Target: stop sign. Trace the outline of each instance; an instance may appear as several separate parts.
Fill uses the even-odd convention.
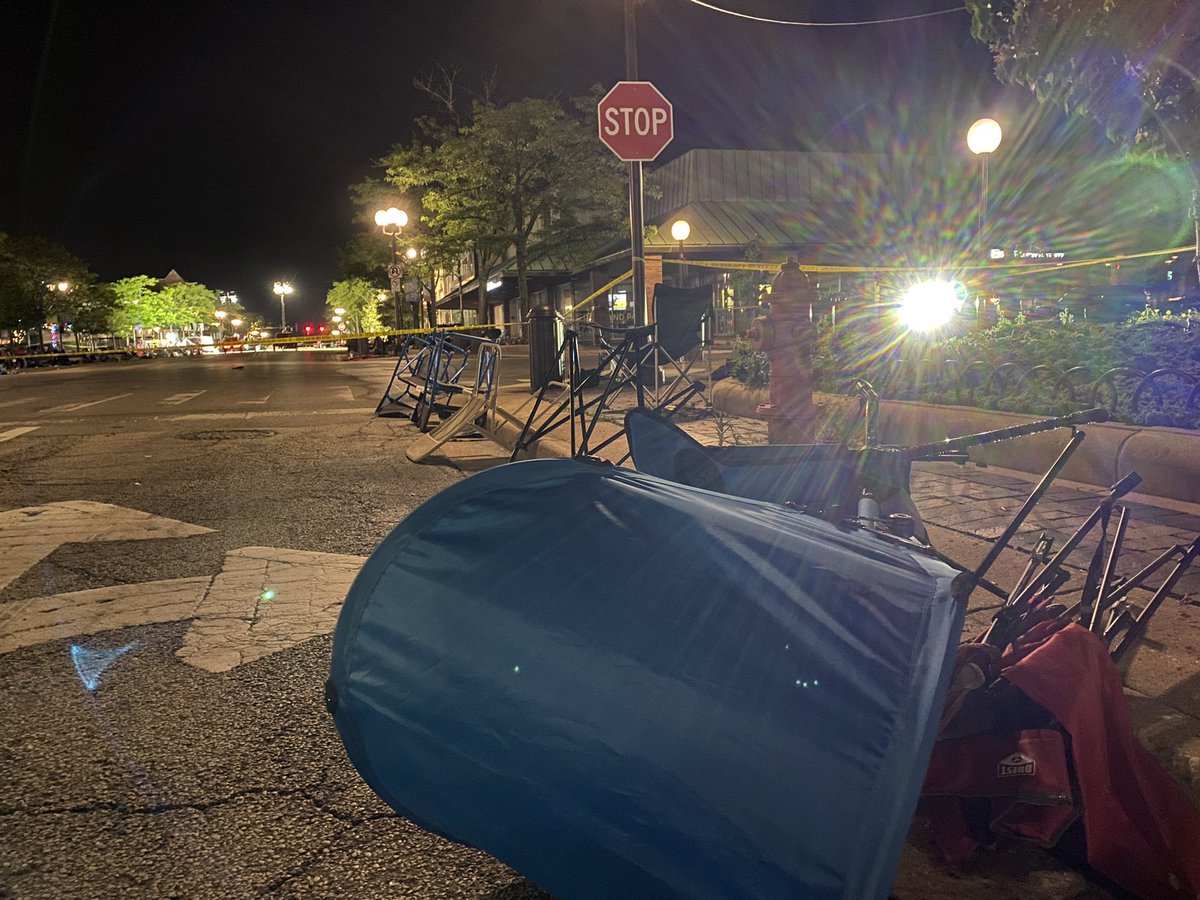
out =
[[[651,82],[625,81],[616,84],[598,104],[599,137],[622,161],[653,161],[673,139],[673,116],[671,104]]]

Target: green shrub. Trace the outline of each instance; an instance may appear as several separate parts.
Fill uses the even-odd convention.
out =
[[[1060,415],[1092,404],[1094,383],[1107,373],[1125,368],[1145,373],[1164,368],[1178,369],[1200,380],[1200,314],[1195,309],[1176,314],[1147,308],[1119,324],[1083,323],[1068,314],[1051,320],[1027,321],[1023,315],[1001,318],[994,326],[952,337],[934,338],[899,334],[878,323],[833,326],[827,321],[819,321],[811,352],[815,389],[838,395],[848,394],[856,378],[871,381],[881,396],[1043,415]],[[1138,410],[1132,410],[1130,400],[1141,375],[1114,375],[1119,390],[1115,418],[1132,424],[1200,428],[1200,409],[1186,407],[1192,385],[1183,379],[1160,379],[1160,395],[1146,391]],[[769,369],[766,358],[742,338],[735,343],[728,362],[732,376],[753,388],[766,387]],[[1038,365],[1048,365],[1054,372],[1029,381],[1015,391],[1014,377]],[[1002,391],[988,376],[1004,363],[1016,364]],[[1071,378],[1075,399],[1058,382],[1063,373],[1080,367]],[[1108,389],[1100,388],[1095,399],[1101,406],[1108,403]],[[982,365],[965,374],[976,360]]]
[[[766,355],[760,352],[754,351],[749,341],[743,338],[736,338],[726,364],[732,377],[744,384],[749,388],[764,388],[768,386],[769,364]]]

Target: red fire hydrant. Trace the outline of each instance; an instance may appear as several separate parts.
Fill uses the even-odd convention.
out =
[[[765,353],[769,362],[769,402],[758,407],[757,413],[768,422],[768,441],[772,444],[812,443],[816,411],[812,401],[811,347],[813,328],[810,318],[811,305],[817,301],[816,292],[794,258],[788,258],[772,283],[769,314],[753,320],[748,335],[753,349]]]

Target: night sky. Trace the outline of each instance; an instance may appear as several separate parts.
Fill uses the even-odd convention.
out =
[[[267,0],[245,4],[25,0],[5,8],[3,34],[3,103],[0,108],[0,231],[43,234],[85,259],[106,280],[134,274],[164,275],[171,268],[216,290],[236,290],[246,305],[265,313],[274,309],[271,282],[292,279],[298,315],[315,315],[336,272],[338,247],[367,221],[356,221],[347,190],[432,107],[411,82],[438,64],[460,68],[460,84],[471,88],[494,69],[502,97],[579,95],[596,82],[607,87],[624,76],[623,1],[611,0],[343,0],[339,3]],[[957,153],[970,120],[1007,104],[1033,102],[997,85],[986,50],[971,39],[965,11],[901,24],[851,28],[798,28],[756,24],[720,15],[682,0],[649,0],[639,11],[639,76],[655,82],[675,105],[677,138],[662,160],[694,147],[879,150],[920,139],[937,152]],[[718,0],[721,6],[771,17],[820,21],[868,19],[948,9],[956,0]]]

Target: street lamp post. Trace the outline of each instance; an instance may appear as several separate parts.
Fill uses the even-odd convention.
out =
[[[980,156],[982,177],[976,240],[981,253],[986,249],[986,221],[987,217],[989,180],[988,175],[988,162],[990,154],[998,148],[1002,135],[1001,126],[992,118],[982,118],[975,121],[970,127],[967,134],[968,149]]]
[[[416,295],[414,299],[416,326],[421,328],[421,322],[424,318],[428,318],[428,326],[432,329],[434,325],[433,317],[430,313],[427,317],[423,311],[422,296],[424,286],[418,272],[414,279],[417,286]],[[418,251],[416,247],[409,246],[404,254],[404,270],[403,277],[407,280],[412,267],[417,260],[424,257],[424,251]],[[426,311],[432,313],[431,309]]]
[[[679,286],[683,287],[685,283],[686,273],[686,267],[683,263],[684,257],[684,242],[689,238],[691,230],[689,221],[682,219],[677,219],[672,224],[670,230],[672,238],[678,242],[680,263]]]
[[[273,292],[279,296],[281,307],[281,331],[287,330],[285,302],[287,295],[293,293],[294,289],[289,282],[275,282],[273,286]]]
[[[392,262],[388,272],[393,294],[395,322],[396,329],[400,329],[400,306],[399,299],[400,283],[397,240],[403,228],[408,222],[408,216],[406,212],[395,207],[377,210],[374,215],[374,221],[391,240]]]

